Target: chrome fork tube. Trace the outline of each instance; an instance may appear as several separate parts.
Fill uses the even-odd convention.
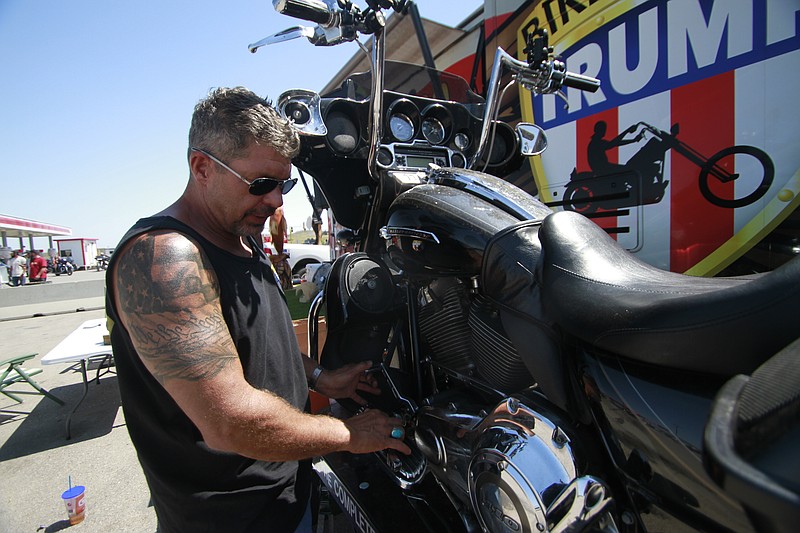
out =
[[[381,30],[373,36],[373,47],[371,59],[372,63],[372,78],[369,122],[370,140],[369,161],[368,165],[370,176],[375,180],[379,179],[377,168],[377,158],[382,136],[382,120],[384,77],[385,43],[385,30]]]

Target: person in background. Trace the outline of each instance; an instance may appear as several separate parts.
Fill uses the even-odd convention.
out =
[[[269,219],[269,229],[272,243],[277,255],[283,254],[284,249],[284,241],[288,232],[287,223],[284,217],[284,212],[283,207],[278,207]]]
[[[13,286],[21,286],[25,284],[27,268],[27,260],[21,252],[14,250],[8,264],[10,277],[10,284]]]
[[[161,532],[208,531],[310,532],[311,457],[338,451],[364,453],[390,449],[409,454],[400,421],[372,408],[346,420],[307,413],[310,387],[327,396],[365,403],[360,393],[379,393],[368,361],[328,371],[300,352],[291,317],[261,240],[265,225],[296,181],[290,178],[291,160],[299,150],[299,135],[266,100],[241,87],[216,89],[196,105],[189,133],[188,159],[189,179],[179,200],[156,215],[139,220],[122,239],[107,269],[107,314],[126,424],[148,483]]]
[[[284,214],[283,207],[278,207],[269,220],[269,228],[272,244],[276,253],[270,257],[270,258],[283,290],[287,290],[293,287],[291,266],[288,263],[289,253],[284,251],[284,243],[288,232],[287,223]]]
[[[40,254],[37,250],[31,250],[30,254],[29,273],[29,281],[32,283],[42,283],[46,281],[48,271],[47,266],[47,262]]]
[[[315,235],[315,240],[314,244],[319,245],[321,244],[322,230],[322,220],[321,211],[318,207],[313,207],[312,220],[312,228]]]

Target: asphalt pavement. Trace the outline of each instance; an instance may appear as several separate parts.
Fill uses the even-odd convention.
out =
[[[67,529],[89,532],[155,532],[157,527],[154,510],[149,504],[149,492],[125,426],[115,373],[103,374],[98,381],[90,381],[86,397],[72,416],[70,441],[66,439],[66,418],[81,398],[83,387],[79,364],[41,365],[41,358],[86,320],[104,317],[102,283],[104,272],[80,271],[70,276],[53,276],[46,286],[0,287],[0,360],[29,353],[39,354],[24,367],[43,369],[34,378],[40,385],[65,402],[64,406],[38,394],[25,394],[21,404],[4,395],[0,395],[0,532],[52,532]],[[68,488],[70,478],[73,484],[86,486],[87,515],[82,523],[71,527],[60,494]],[[48,299],[58,284],[74,284],[75,298]],[[18,383],[10,390],[35,392],[32,387]],[[32,294],[36,301],[19,305],[8,305],[23,298],[26,302]],[[95,368],[90,366],[90,379],[95,377]]]
[[[38,353],[25,367],[42,369],[34,378],[37,383],[65,402],[64,407],[39,394],[25,394],[21,404],[0,393],[0,533],[54,532],[69,528],[73,531],[151,533],[157,531],[157,522],[145,480],[127,431],[121,407],[116,374],[104,373],[96,380],[97,367],[90,364],[88,389],[85,399],[78,405],[84,390],[79,364],[41,365],[41,358],[85,321],[104,317],[104,272],[79,271],[70,276],[52,276],[46,285],[21,287],[0,286],[0,361],[24,354]],[[86,486],[87,518],[81,523],[71,527],[60,495],[68,488],[71,479],[72,484]],[[337,516],[332,528],[336,533],[353,532],[343,515]],[[66,420],[72,409],[71,439],[66,440]],[[17,384],[8,390],[36,392],[30,386]],[[296,325],[302,343],[302,323]]]

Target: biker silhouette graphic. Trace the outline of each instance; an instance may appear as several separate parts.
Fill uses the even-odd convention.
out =
[[[592,172],[598,175],[609,173],[626,167],[620,164],[610,163],[606,154],[607,151],[616,147],[634,143],[640,140],[644,134],[644,129],[638,135],[632,139],[624,139],[627,134],[632,133],[637,129],[637,125],[633,125],[615,138],[609,141],[604,138],[607,132],[607,122],[600,120],[594,125],[594,133],[587,147],[587,159]]]
[[[587,147],[587,158],[591,171],[581,172],[573,169],[561,203],[565,209],[590,214],[600,209],[607,210],[658,203],[664,196],[669,180],[664,180],[664,162],[667,151],[672,150],[693,163],[699,168],[698,183],[703,197],[713,205],[728,208],[735,208],[749,205],[765,195],[774,178],[774,164],[770,157],[759,148],[743,145],[726,148],[707,158],[677,138],[679,126],[676,122],[668,133],[644,122],[633,124],[612,140],[606,140],[607,126],[606,121],[598,121],[594,127],[594,133]],[[728,197],[715,191],[712,184],[715,180],[725,183],[740,179],[741,174],[736,172],[736,168],[749,169],[755,186],[746,187],[745,194],[738,197]],[[638,142],[648,137],[647,142],[624,164],[609,163],[606,152],[612,148]]]

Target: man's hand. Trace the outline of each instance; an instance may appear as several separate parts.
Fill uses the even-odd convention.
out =
[[[402,435],[398,438],[392,436],[393,432],[397,434],[404,433],[401,419],[393,418],[378,410],[368,409],[362,413],[343,421],[350,433],[350,441],[346,450],[352,453],[365,453],[389,449],[393,449],[407,455],[411,453],[411,449],[402,441]]]
[[[373,375],[365,373],[373,364],[369,361],[347,365],[335,370],[325,370],[320,376],[316,386],[316,390],[326,396],[337,399],[346,398],[352,399],[361,405],[366,405],[366,401],[359,395],[358,391],[374,394],[381,394],[377,382]]]

